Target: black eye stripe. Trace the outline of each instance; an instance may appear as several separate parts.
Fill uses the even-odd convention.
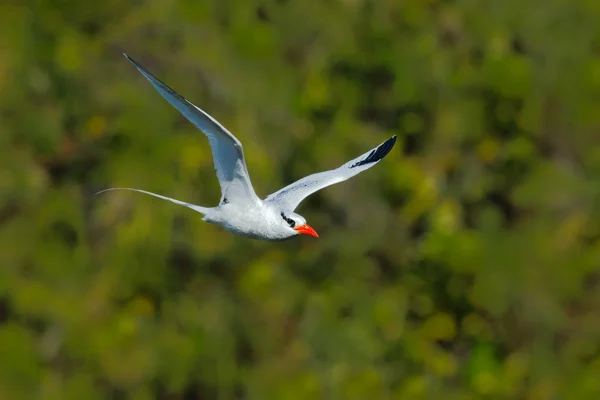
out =
[[[295,221],[293,219],[286,217],[284,213],[282,212],[281,211],[281,215],[283,219],[287,222],[290,227],[294,228],[295,226]]]

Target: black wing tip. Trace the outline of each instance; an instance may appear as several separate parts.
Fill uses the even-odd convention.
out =
[[[395,135],[390,138],[381,144],[376,150],[374,154],[370,157],[368,157],[373,159],[369,162],[374,162],[379,161],[385,157],[392,149],[395,145],[397,139],[396,135]]]
[[[377,162],[384,158],[392,149],[396,142],[398,136],[395,135],[388,139],[380,145],[375,149],[371,151],[369,155],[364,159],[350,166],[351,169],[355,167],[373,163]]]
[[[384,142],[383,144],[389,143],[390,147],[388,151],[384,156],[388,154],[394,146],[396,142],[398,136],[394,135],[393,136]]]

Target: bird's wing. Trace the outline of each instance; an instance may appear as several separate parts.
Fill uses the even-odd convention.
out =
[[[344,181],[370,168],[376,164],[391,151],[396,141],[395,135],[372,150],[354,159],[335,169],[313,174],[303,178],[283,188],[267,197],[265,201],[276,203],[283,209],[293,211],[298,206],[300,202],[313,193],[328,186]]]
[[[240,200],[245,202],[258,199],[253,188],[247,168],[241,142],[231,133],[212,117],[176,92],[127,55],[123,54],[141,73],[166,100],[208,137],[212,151],[215,168],[222,192],[222,201],[225,197],[230,202]]]
[[[107,191],[116,190],[127,190],[140,192],[146,194],[165,200],[190,208],[202,214],[206,214],[210,209],[181,201],[151,192],[139,189],[131,188],[109,188],[98,192],[95,194],[97,195]]]

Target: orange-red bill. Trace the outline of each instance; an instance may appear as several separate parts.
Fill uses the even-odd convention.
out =
[[[295,228],[294,229],[301,234],[309,235],[317,238],[319,237],[316,231],[311,227],[307,224],[303,225],[302,225]]]

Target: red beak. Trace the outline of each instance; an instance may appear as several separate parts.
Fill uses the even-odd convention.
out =
[[[306,225],[299,226],[295,228],[294,229],[301,234],[309,235],[317,238],[319,237],[316,231],[311,227],[307,224],[304,224]]]

